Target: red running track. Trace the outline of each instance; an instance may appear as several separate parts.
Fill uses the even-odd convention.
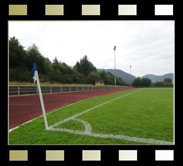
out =
[[[39,95],[29,95],[27,96],[15,96],[9,97],[9,129],[15,127],[13,126],[19,125],[30,120],[39,116],[42,115],[41,105],[40,102]],[[86,99],[104,95],[115,93],[117,92],[131,90],[135,88],[122,88],[120,89],[101,90],[95,91],[73,92],[69,93],[51,94],[43,94],[43,98],[46,112],[52,111],[59,108],[69,104],[77,102]]]

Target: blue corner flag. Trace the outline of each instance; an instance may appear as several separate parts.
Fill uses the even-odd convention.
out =
[[[35,82],[36,81],[38,80],[38,76],[36,63],[33,63],[33,68],[31,72],[31,75],[34,80],[34,84]]]
[[[33,67],[31,73],[31,77],[34,77],[35,75],[35,71],[37,71],[37,68],[36,63],[33,63]]]
[[[34,82],[37,81],[37,85],[39,92],[40,101],[41,105],[44,118],[45,126],[46,129],[48,129],[48,125],[46,115],[44,104],[41,90],[39,79],[37,68],[36,63],[33,63],[33,67],[31,73],[32,78],[33,76]]]

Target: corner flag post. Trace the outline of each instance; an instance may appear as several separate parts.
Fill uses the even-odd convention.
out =
[[[44,102],[42,96],[41,88],[40,85],[38,73],[36,63],[35,64],[34,62],[33,67],[31,74],[32,78],[33,76],[34,82],[37,81],[37,86],[39,91],[39,95],[41,106],[44,119],[45,127],[47,129],[48,129],[48,125],[45,111]]]

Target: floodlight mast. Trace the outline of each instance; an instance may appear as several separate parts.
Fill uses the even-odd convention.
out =
[[[116,72],[116,60],[115,56],[116,46],[114,46],[114,68]],[[114,81],[115,87],[116,89],[116,76],[114,75],[115,76]]]
[[[130,76],[131,74],[131,69],[132,65],[130,65]],[[130,82],[130,86],[131,88],[131,84]]]
[[[131,73],[131,69],[132,65],[130,65],[130,75]]]

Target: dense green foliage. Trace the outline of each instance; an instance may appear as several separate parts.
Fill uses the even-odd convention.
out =
[[[151,86],[154,87],[173,87],[173,84],[172,83],[163,81],[162,83],[162,81],[160,82],[158,81],[154,83],[153,82]]]
[[[172,80],[168,78],[165,78],[164,81],[162,81],[158,82],[158,81],[154,83],[151,82],[151,79],[147,78],[142,78],[138,77],[132,82],[132,86],[137,87],[173,87]]]
[[[38,47],[34,44],[27,49],[26,49],[22,46],[17,38],[13,37],[9,39],[9,81],[12,82],[33,82],[33,81],[30,75],[33,65],[34,62],[35,64],[36,62],[39,73],[40,81],[42,82],[59,83],[65,84],[66,83],[75,83],[94,84],[96,79],[97,80],[101,80],[100,79],[104,80],[104,83],[109,85],[113,85],[114,83],[114,75],[108,72],[102,71],[101,72],[97,71],[96,67],[91,63],[86,55],[77,62],[76,63],[74,67],[68,66],[65,62],[61,62],[55,57],[52,63],[48,58],[45,58],[41,53]],[[117,77],[117,85],[123,85],[125,84],[120,77]]]
[[[147,78],[142,78],[138,77],[135,79],[134,80],[132,83],[132,86],[137,87],[150,87],[151,85],[151,79]]]

